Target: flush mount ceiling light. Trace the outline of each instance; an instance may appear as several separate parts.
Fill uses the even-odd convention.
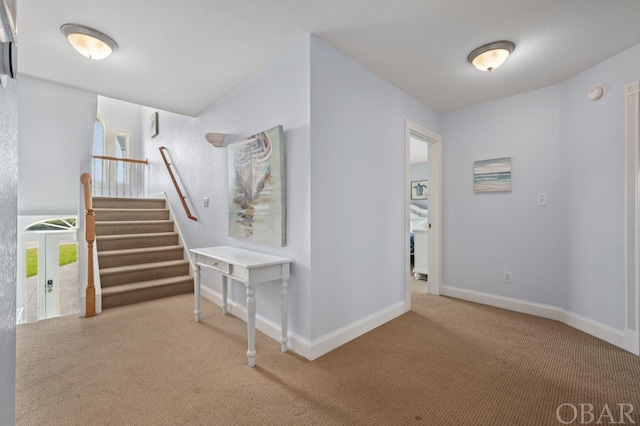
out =
[[[486,44],[475,49],[468,55],[468,61],[481,71],[491,71],[503,64],[511,53],[512,53],[515,47],[514,43],[507,41],[498,41],[492,43]]]
[[[112,38],[101,32],[92,28],[76,24],[64,24],[60,29],[62,33],[66,36],[70,44],[81,54],[91,59],[103,59],[109,56],[112,52],[117,50],[117,44]]]

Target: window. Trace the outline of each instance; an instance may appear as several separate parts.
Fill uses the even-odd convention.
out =
[[[106,117],[98,110],[95,124],[93,146],[93,156],[120,158],[132,158],[133,150],[133,131],[126,129],[117,129],[109,126]],[[130,184],[131,178],[131,164],[113,160],[94,159],[93,164],[93,180],[99,184],[106,183],[125,185]]]
[[[66,231],[75,230],[77,226],[75,217],[65,217],[67,218],[50,219],[38,222],[32,225],[25,229],[25,231]]]
[[[93,147],[93,156],[104,156],[104,138],[105,134],[103,121],[97,116],[95,124]],[[102,161],[93,161],[93,172],[92,170],[93,179],[98,181],[102,181],[103,177],[103,165]]]

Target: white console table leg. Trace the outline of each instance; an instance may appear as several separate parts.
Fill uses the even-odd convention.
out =
[[[228,287],[227,282],[228,284],[228,279],[226,275],[222,275],[222,304],[223,314],[226,315],[228,310],[228,302],[227,304],[228,296]]]
[[[247,354],[249,367],[254,367],[256,354],[255,345],[255,326],[256,304],[255,297],[256,287],[249,285],[246,290],[247,300],[246,299],[247,309],[247,322],[248,344],[248,349]]]
[[[194,267],[194,301],[195,307],[194,312],[195,322],[200,322],[200,303],[201,281],[201,267],[197,263]]]
[[[281,352],[287,352],[288,348],[288,327],[287,323],[288,315],[288,308],[287,285],[287,279],[283,278],[280,285],[281,303]]]

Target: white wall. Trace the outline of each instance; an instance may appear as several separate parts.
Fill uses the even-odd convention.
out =
[[[559,307],[618,330],[624,329],[624,133],[623,86],[640,77],[640,44],[559,85],[448,113],[443,116],[443,212],[444,216],[443,281],[445,285]],[[473,161],[506,156],[513,157],[513,192],[506,194],[474,194],[472,187]],[[606,97],[595,103],[587,100],[587,91],[597,84],[606,84],[608,91]],[[536,207],[536,194],[548,193],[548,207]],[[513,284],[504,284],[502,279],[504,270],[513,272]]]
[[[311,223],[312,339],[319,338],[404,301],[407,270],[405,263],[405,200],[406,186],[404,140],[406,118],[436,132],[440,131],[440,115],[425,106],[317,38],[311,37]]]
[[[145,134],[144,155],[149,158],[151,170],[150,192],[167,191],[173,209],[177,212],[186,242],[191,248],[227,244],[293,258],[289,287],[289,330],[305,339],[309,339],[310,317],[310,253],[309,222],[310,218],[309,193],[309,37],[305,37],[287,52],[239,86],[195,119],[160,111],[160,128],[158,137],[151,139]],[[286,247],[281,247],[228,237],[227,156],[227,148],[214,148],[203,138],[206,132],[226,133],[225,143],[232,143],[277,125],[284,125],[286,191]],[[196,222],[186,219],[158,152],[159,145],[167,147],[182,181],[195,207]],[[280,319],[278,282],[274,282],[257,287],[257,313],[279,325]],[[229,297],[244,306],[245,300],[244,287],[236,283],[230,286]],[[203,271],[203,285],[220,292],[220,279],[208,271]],[[203,207],[204,196],[210,198],[210,208]],[[145,109],[143,120],[147,120],[153,109]]]
[[[619,329],[624,329],[625,271],[625,202],[624,86],[633,81],[640,79],[640,48],[639,44],[580,74],[561,85],[561,133],[563,169],[563,182],[565,186],[568,242],[567,270],[568,278],[566,309]],[[597,102],[588,101],[586,94],[592,87],[603,84],[607,89],[606,97]]]
[[[80,184],[80,163],[90,158],[92,154],[94,127],[97,108],[97,98],[95,94],[65,87],[26,77],[19,76],[20,95],[18,101],[18,117],[20,138],[19,153],[20,162],[18,182],[18,215],[44,215],[48,214],[75,215],[78,210],[78,188]]]
[[[443,132],[443,284],[546,304],[562,304],[566,282],[566,271],[562,263],[566,248],[559,151],[559,88],[552,87],[444,114]],[[473,161],[512,156],[512,193],[473,193]],[[548,207],[536,207],[536,196],[546,192],[549,200]],[[503,283],[503,271],[512,272],[513,285]]]
[[[16,246],[17,236],[17,191],[18,169],[18,106],[17,85],[15,81],[10,79],[6,88],[0,87],[0,164],[0,228],[0,382],[0,425],[13,425],[15,420],[15,378],[16,356],[16,286],[15,279],[17,272],[17,250]]]
[[[404,144],[405,120],[409,119],[435,131],[439,131],[439,115],[316,38],[308,36],[211,107],[195,120],[195,128],[191,118],[160,111],[160,135],[153,139],[144,134],[144,155],[151,163],[150,193],[166,191],[176,212],[188,246],[195,247],[228,244],[290,257],[293,261],[289,288],[290,328],[292,333],[311,342],[404,301],[405,263],[404,194],[406,190]],[[286,246],[282,248],[228,237],[227,149],[214,148],[205,141],[204,133],[219,132],[227,134],[225,142],[230,143],[280,124],[284,125],[287,205]],[[198,222],[186,220],[157,151],[159,146],[167,147],[195,209]],[[278,283],[258,287],[258,314],[279,324]],[[220,292],[219,277],[204,270],[203,285]],[[244,289],[236,284],[230,292],[231,298],[244,305]],[[203,197],[210,197],[210,208],[203,208]],[[146,120],[153,110],[145,107],[142,120]]]

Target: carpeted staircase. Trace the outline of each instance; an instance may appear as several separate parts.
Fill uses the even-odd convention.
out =
[[[184,258],[184,248],[179,245],[179,240],[164,199],[142,199],[93,197],[93,205],[96,217],[96,239],[102,296],[102,308],[104,309],[172,296],[193,291],[193,277],[189,275],[189,263]]]

